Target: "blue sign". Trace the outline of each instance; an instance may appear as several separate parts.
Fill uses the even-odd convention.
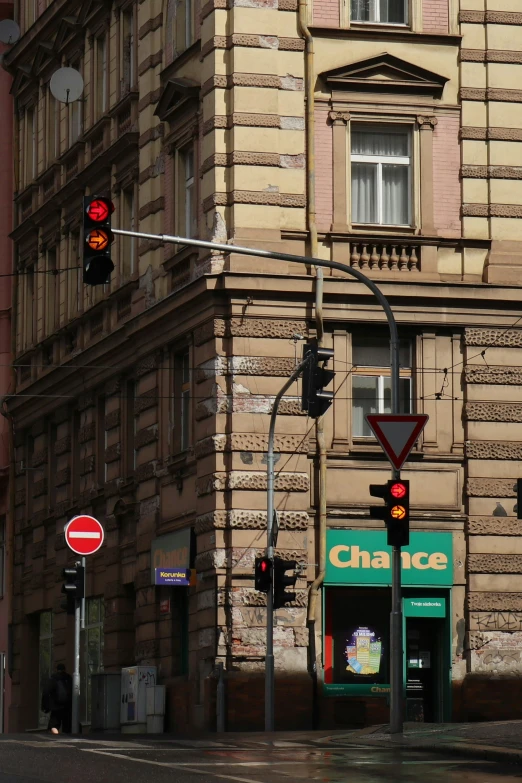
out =
[[[155,585],[186,586],[190,586],[192,574],[191,569],[161,568],[155,567]]]

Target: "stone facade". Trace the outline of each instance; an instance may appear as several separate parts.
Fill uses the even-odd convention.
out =
[[[303,265],[241,256],[232,247],[241,244],[341,261],[376,279],[394,309],[403,340],[412,342],[412,407],[431,418],[403,474],[412,480],[413,529],[453,532],[455,575],[452,598],[452,670],[454,717],[513,717],[517,700],[487,700],[502,689],[520,688],[522,566],[514,488],[520,457],[522,346],[519,299],[522,247],[516,154],[522,143],[519,16],[508,9],[482,12],[467,0],[412,0],[406,26],[394,28],[350,20],[350,3],[315,0],[299,13],[295,0],[212,0],[203,4],[170,0],[115,0],[107,4],[54,0],[33,20],[28,1],[17,3],[24,34],[3,60],[12,77],[16,119],[14,264],[21,273],[13,304],[17,394],[8,403],[14,426],[14,488],[9,516],[13,531],[13,730],[36,727],[38,617],[52,609],[54,661],[72,660],[71,626],[60,606],[61,568],[71,560],[63,538],[64,524],[77,512],[91,513],[104,523],[107,542],[88,564],[87,595],[104,600],[103,663],[106,671],[136,663],[155,663],[168,690],[169,727],[215,725],[215,663],[225,663],[229,729],[262,727],[265,598],[253,589],[253,563],[266,538],[266,443],[272,401],[300,357],[302,340],[316,334],[314,271]],[[319,559],[316,427],[301,411],[298,384],[283,399],[277,426],[276,504],[280,523],[278,553],[302,563],[294,603],[275,615],[277,725],[310,727],[318,701],[323,724],[347,725],[344,704],[328,698],[314,701],[314,664],[322,672],[321,612],[306,625],[310,594]],[[327,456],[327,522],[331,527],[371,528],[368,485],[388,478],[388,467],[375,443],[354,435],[354,343],[363,335],[387,336],[384,314],[366,293],[335,270],[324,279],[324,344],[334,349],[336,399],[324,422]],[[410,226],[352,222],[350,139],[357,125],[408,129],[410,170]],[[115,270],[109,285],[88,290],[78,275],[82,195],[110,191],[115,203],[114,226],[154,234],[194,235],[230,244],[230,253],[199,251],[149,238],[114,241]],[[179,651],[180,615],[161,609],[162,592],[151,583],[151,545],[158,536],[188,528],[194,530],[196,585],[188,590],[186,662]],[[59,62],[81,69],[86,86],[81,104],[57,105],[49,95],[49,79]],[[367,700],[365,721],[386,721],[385,697]]]

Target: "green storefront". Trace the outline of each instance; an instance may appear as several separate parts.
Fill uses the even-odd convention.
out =
[[[391,549],[386,542],[386,531],[332,529],[327,532],[327,560],[324,595],[323,628],[324,692],[326,696],[368,698],[374,697],[387,698],[389,693],[389,619],[391,607]],[[410,545],[402,550],[404,679],[407,720],[444,721],[450,719],[451,645],[451,589],[453,578],[452,533],[412,532],[410,536]]]

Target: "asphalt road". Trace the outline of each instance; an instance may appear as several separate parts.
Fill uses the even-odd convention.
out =
[[[315,741],[267,741],[250,739],[221,742],[142,738],[104,740],[43,735],[31,736],[4,735],[0,740],[0,783],[176,783],[302,783],[307,780],[325,783],[480,783],[509,783],[522,780],[522,767],[416,751],[406,748],[380,748],[335,741],[330,742],[324,737]]]

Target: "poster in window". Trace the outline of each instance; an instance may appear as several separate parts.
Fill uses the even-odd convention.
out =
[[[366,676],[377,676],[382,674],[383,654],[383,642],[381,636],[373,627],[359,626],[346,635],[343,653],[343,664],[346,672],[353,675]]]

